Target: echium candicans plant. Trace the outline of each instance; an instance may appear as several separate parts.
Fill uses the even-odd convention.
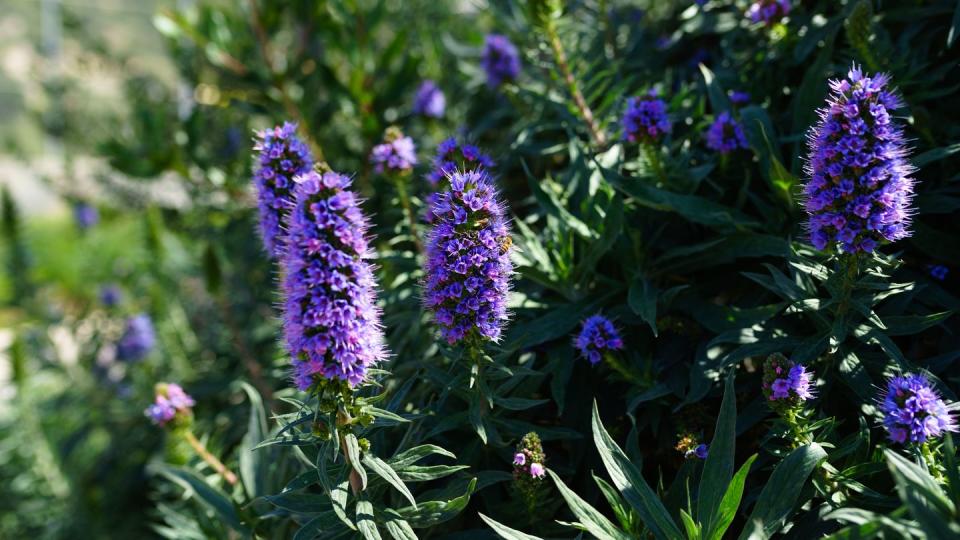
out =
[[[417,162],[416,146],[412,138],[405,135],[397,126],[391,126],[385,131],[383,142],[372,149],[370,159],[375,171],[390,180],[395,188],[409,228],[409,232],[419,252],[421,248],[416,217],[406,184]]]
[[[434,218],[426,247],[423,289],[423,304],[432,314],[442,341],[448,345],[449,359],[466,359],[467,367],[458,380],[468,384],[453,384],[470,403],[473,427],[482,441],[489,440],[484,418],[493,404],[493,393],[486,383],[484,367],[495,363],[485,352],[487,345],[499,343],[508,317],[507,305],[513,268],[511,261],[512,240],[504,208],[492,179],[484,169],[451,172],[448,188],[437,196],[430,210]]]
[[[910,446],[920,454],[932,471],[939,471],[939,465],[934,453],[933,444],[947,433],[958,431],[956,420],[939,392],[925,376],[920,374],[905,374],[892,377],[888,380],[885,388],[879,399],[879,408],[882,415],[882,423],[888,438],[893,443]]]
[[[803,365],[793,362],[780,353],[776,353],[769,356],[764,363],[763,370],[762,393],[768,405],[778,416],[783,425],[781,430],[790,443],[791,449],[811,441],[808,431],[808,416],[804,408],[806,402],[814,398],[814,386],[813,373]]]
[[[622,120],[623,134],[623,140],[640,145],[655,174],[660,181],[665,181],[666,177],[660,153],[660,148],[665,137],[672,132],[672,123],[668,115],[668,105],[659,95],[656,90],[652,89],[637,97],[632,97],[627,100],[626,107]]]
[[[254,144],[254,169],[253,180],[257,193],[261,237],[267,254],[272,258],[278,258],[283,246],[283,222],[293,203],[294,178],[310,171],[313,165],[313,159],[308,146],[296,135],[297,125],[289,122],[257,132]]]
[[[891,79],[886,74],[867,75],[854,65],[844,79],[830,81],[830,94],[825,108],[819,109],[820,121],[808,134],[809,156],[806,171],[810,178],[804,189],[809,220],[810,241],[818,250],[829,250],[837,246],[843,253],[872,253],[879,245],[908,237],[913,191],[912,167],[909,163],[902,129],[890,114],[904,104],[888,86]]]
[[[144,414],[156,425],[167,429],[170,435],[168,450],[174,455],[177,444],[182,441],[187,443],[195,453],[216,471],[228,484],[233,485],[237,484],[238,480],[235,474],[226,467],[193,433],[193,408],[196,403],[192,397],[179,385],[175,383],[156,383],[154,390],[154,402],[145,409]],[[175,460],[178,456],[172,456]]]
[[[312,447],[316,452],[317,471],[313,478],[323,486],[336,516],[328,527],[368,530],[376,527],[411,529],[404,517],[416,518],[418,509],[412,494],[398,475],[421,458],[433,453],[453,455],[435,447],[409,448],[406,460],[389,464],[377,457],[366,435],[375,426],[377,417],[400,423],[406,419],[373,406],[369,394],[376,389],[377,366],[388,357],[377,299],[377,286],[368,231],[370,223],[360,207],[360,199],[351,188],[351,177],[319,168],[297,178],[293,206],[287,219],[287,246],[282,257],[283,326],[287,348],[291,356],[293,383],[309,396],[298,412],[281,418],[290,420],[277,437],[261,444],[295,444]],[[368,471],[380,476],[412,505],[395,511],[378,503],[377,495],[386,487],[379,483],[375,489],[368,484]],[[346,511],[352,492],[356,519],[347,516]],[[297,428],[309,424],[308,432]],[[472,482],[465,497],[474,489]]]

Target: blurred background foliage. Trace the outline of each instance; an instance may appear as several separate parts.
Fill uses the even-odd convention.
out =
[[[759,452],[742,507],[750,509],[780,454],[769,439],[758,368],[765,355],[779,351],[811,362],[826,381],[817,406],[827,424],[817,442],[844,448],[829,458],[842,472],[843,500],[827,501],[808,489],[792,520],[794,538],[813,538],[852,522],[821,519],[836,504],[882,513],[905,505],[893,490],[905,480],[887,471],[871,396],[896,365],[920,366],[938,377],[949,397],[957,382],[956,276],[931,278],[930,265],[960,268],[959,209],[958,4],[951,0],[797,1],[786,24],[763,28],[743,17],[748,1],[567,1],[555,27],[577,81],[608,143],[599,146],[572,98],[548,40],[520,3],[507,0],[138,1],[7,0],[0,18],[0,179],[4,187],[0,330],[0,538],[288,537],[316,514],[284,499],[269,499],[311,466],[302,452],[251,449],[278,429],[270,415],[292,413],[286,355],[278,340],[276,273],[260,247],[250,184],[252,133],[286,120],[297,122],[316,157],[354,178],[374,222],[392,373],[383,380],[392,410],[415,420],[405,427],[379,431],[373,443],[385,453],[427,442],[445,447],[470,469],[422,486],[416,494],[451,499],[479,478],[468,509],[429,530],[432,538],[494,538],[478,511],[514,528],[554,537],[574,534],[554,521],[574,519],[555,490],[549,490],[537,515],[524,515],[509,486],[512,447],[527,430],[539,431],[552,470],[592,505],[605,499],[590,473],[605,470],[592,440],[591,404],[595,399],[603,424],[675,513],[686,505],[681,487],[700,467],[674,448],[683,436],[711,441],[722,396],[722,376],[737,370],[737,464]],[[449,388],[460,367],[436,341],[419,301],[420,262],[391,183],[374,172],[367,156],[392,124],[416,140],[420,164],[408,183],[419,211],[430,186],[423,180],[439,141],[455,135],[476,143],[497,162],[495,172],[512,214],[517,251],[512,323],[493,356],[514,375],[491,383],[498,407],[487,418]],[[913,238],[885,249],[901,262],[880,258],[875,267],[901,286],[837,328],[817,324],[818,301],[828,310],[833,292],[816,277],[827,262],[803,247],[802,208],[797,204],[807,129],[827,93],[826,79],[844,74],[852,61],[891,74],[909,106],[902,112],[919,170]],[[233,469],[242,471],[245,485],[205,499],[202,486],[218,482],[211,469],[150,426],[142,414],[157,380],[180,381],[197,400],[195,432]],[[619,136],[626,98],[656,87],[669,104],[675,128],[663,147],[663,171]],[[584,318],[600,311],[615,319],[625,338],[624,371],[593,367],[575,356],[571,338]],[[518,83],[490,89],[478,61],[487,32],[506,34],[521,50],[522,70]],[[155,323],[158,346],[140,364],[119,361],[114,350],[128,316],[147,312]],[[731,111],[743,124],[751,149],[720,157],[706,148],[702,133],[719,112]],[[423,79],[437,80],[449,105],[440,120],[414,115],[412,97]],[[79,228],[72,211],[81,203],[98,209],[98,224]],[[853,339],[854,329],[875,317],[885,329]],[[113,284],[123,292],[118,305],[104,305],[101,288]],[[748,91],[750,103],[733,106],[728,91]],[[621,524],[637,517],[615,507]]]

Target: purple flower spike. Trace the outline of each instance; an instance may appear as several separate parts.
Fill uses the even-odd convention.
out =
[[[749,146],[740,124],[726,111],[719,114],[707,130],[706,137],[707,147],[722,154],[727,154],[738,149],[747,149]]]
[[[383,143],[374,147],[371,153],[370,160],[376,172],[380,174],[386,173],[391,174],[408,174],[417,163],[416,148],[412,139],[404,135],[401,130],[395,127],[391,127],[386,130]]]
[[[938,438],[946,432],[957,432],[956,422],[938,393],[923,375],[908,375],[894,377],[888,381],[886,392],[881,397],[880,409],[883,414],[883,424],[891,441],[899,443],[923,443],[930,439]]]
[[[430,80],[425,80],[420,85],[417,90],[414,100],[413,111],[416,114],[432,118],[442,118],[445,112],[446,100],[443,93],[434,81]]]
[[[520,62],[518,50],[505,35],[489,34],[486,38],[481,60],[481,64],[487,76],[487,85],[492,88],[500,87],[503,83],[516,79],[520,71]]]
[[[803,402],[814,398],[812,385],[813,379],[813,373],[807,370],[805,366],[797,364],[780,354],[773,354],[767,358],[764,364],[763,377],[763,392],[772,407],[777,410],[799,407]]]
[[[819,111],[820,120],[808,135],[809,155],[805,170],[810,179],[804,187],[805,207],[810,216],[808,227],[812,244],[821,251],[837,245],[846,253],[871,252],[881,243],[896,241],[910,236],[909,227],[914,180],[910,176],[914,169],[908,162],[902,130],[888,112],[902,106],[900,99],[887,87],[890,78],[884,74],[868,77],[855,66],[849,71],[847,79],[830,81],[831,92],[826,107]]]
[[[283,246],[282,224],[291,207],[294,187],[294,178],[310,171],[313,165],[313,159],[306,145],[296,135],[296,124],[287,122],[282,125],[256,133],[254,148],[256,154],[256,162],[253,180],[257,191],[261,234],[266,252],[274,259],[278,258]]]
[[[124,332],[116,345],[116,355],[119,360],[132,362],[142,360],[151,352],[156,343],[156,335],[151,318],[146,314],[139,314],[127,320]]]
[[[746,14],[750,21],[754,23],[763,23],[767,25],[771,25],[779,22],[790,13],[792,6],[790,0],[756,0],[748,9]]]
[[[74,205],[74,216],[77,226],[82,230],[86,230],[96,225],[99,221],[99,213],[96,207],[84,202],[79,202]]]
[[[575,348],[579,350],[582,356],[586,358],[594,365],[601,361],[604,353],[608,351],[619,350],[623,348],[623,342],[612,322],[599,313],[590,317],[583,322],[582,329],[575,341]]]
[[[312,171],[296,179],[295,203],[287,222],[288,234],[287,249],[283,256],[284,334],[292,359],[295,385],[304,392],[321,379],[336,379],[355,386],[364,380],[368,368],[387,356],[376,298],[376,281],[369,260],[372,256],[367,237],[369,222],[358,205],[358,197],[350,189],[351,179],[339,173]]]
[[[507,317],[507,304],[512,266],[510,255],[512,243],[509,227],[492,181],[484,170],[451,173],[449,190],[438,194],[431,209],[435,224],[430,234],[426,250],[425,284],[424,300],[426,307],[432,311],[443,338],[451,345],[472,337],[497,342]]]
[[[428,223],[432,223],[435,217],[431,211],[440,193],[449,187],[448,179],[453,173],[459,170],[473,170],[490,169],[495,166],[495,162],[488,156],[482,153],[477,146],[464,143],[460,145],[455,138],[451,137],[443,141],[438,145],[432,171],[427,175],[427,179],[436,191],[428,194],[425,199],[427,206],[424,218]]]
[[[658,98],[656,92],[652,91],[643,96],[628,98],[627,107],[622,120],[624,132],[623,139],[631,142],[656,143],[665,135],[671,133],[672,125],[667,114],[667,105],[663,100]]]
[[[173,383],[158,383],[155,389],[155,401],[144,412],[154,424],[163,426],[178,416],[186,419],[192,415],[191,408],[195,405],[195,401],[178,385]]]

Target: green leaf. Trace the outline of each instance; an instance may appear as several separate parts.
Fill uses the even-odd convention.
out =
[[[700,484],[697,511],[698,521],[705,530],[709,531],[714,529],[718,520],[719,507],[733,475],[736,429],[736,397],[732,372],[727,378],[713,439],[709,446],[709,453],[705,462]]]
[[[357,527],[365,540],[382,540],[381,536],[374,520],[374,508],[371,502],[362,499],[357,501],[356,506],[356,517]]]
[[[656,494],[644,480],[638,468],[634,466],[606,430],[600,420],[596,402],[594,402],[592,420],[592,426],[594,441],[606,469],[614,484],[638,514],[646,526],[657,539],[673,539],[681,537],[681,532]]]
[[[960,32],[960,1],[958,1],[953,16],[951,25],[948,34],[946,44],[947,48],[951,48],[957,37]]]
[[[477,513],[480,517],[487,525],[491,527],[497,535],[506,540],[543,540],[539,537],[526,534],[506,526],[488,517],[481,513]]]
[[[455,459],[455,454],[441,447],[430,444],[426,444],[411,448],[400,453],[389,459],[388,461],[397,471],[415,463],[421,459],[430,455],[441,455]]]
[[[654,335],[658,335],[657,324],[656,326],[658,290],[656,286],[648,279],[638,275],[631,283],[628,295],[628,303],[632,311],[643,319],[650,327]]]
[[[408,466],[401,469],[395,469],[399,477],[406,482],[420,482],[429,481],[445,477],[465,469],[470,469],[469,465],[436,465],[432,466]]]
[[[334,514],[351,530],[356,530],[356,525],[351,521],[346,512],[348,503],[349,491],[350,487],[349,480],[345,478],[340,482],[333,486],[330,492],[330,499]]]
[[[631,540],[630,536],[619,529],[598,511],[572,491],[566,485],[552,470],[547,470],[570,509],[585,529],[597,538],[619,540]]]
[[[418,538],[414,531],[408,522],[402,519],[396,518],[391,518],[384,521],[384,526],[387,530],[387,531],[394,540],[417,540]]]
[[[261,460],[263,452],[254,451],[254,448],[265,438],[268,431],[265,411],[260,393],[250,385],[244,382],[240,385],[247,395],[250,402],[250,410],[247,430],[239,451],[239,471],[245,489],[250,499],[254,499],[263,494],[266,483],[269,462]]]
[[[696,540],[701,538],[701,528],[699,524],[697,524],[686,510],[680,508],[680,515],[682,524],[689,540]]]
[[[313,518],[300,527],[294,535],[292,540],[313,540],[319,536],[324,531],[323,527],[331,520],[330,511]]]
[[[154,468],[159,473],[180,486],[188,492],[194,494],[200,502],[217,514],[222,521],[235,530],[244,535],[250,534],[247,528],[243,526],[235,505],[223,491],[207,483],[205,479],[193,470],[183,467],[173,467],[165,465],[159,465]]]
[[[504,397],[496,397],[495,402],[498,406],[511,411],[522,411],[551,402],[549,399],[533,399]]]
[[[732,107],[729,98],[724,90],[717,81],[714,73],[704,65],[700,63],[699,67],[704,79],[707,91],[708,98],[715,114],[726,111],[730,111]]]
[[[951,311],[946,311],[924,315],[888,316],[882,317],[882,321],[886,327],[885,332],[888,336],[898,336],[916,334],[936,325],[950,317],[954,313]]]
[[[760,494],[747,522],[747,526],[739,538],[743,540],[760,537],[765,538],[772,535],[783,526],[797,503],[797,499],[809,476],[827,456],[823,448],[815,443],[794,449],[775,469]]]
[[[470,497],[477,487],[477,478],[472,478],[468,484],[464,495],[445,501],[434,501],[420,502],[417,507],[404,507],[396,511],[399,516],[407,521],[414,528],[424,528],[431,527],[451,519],[464,510],[469,502]]]
[[[356,471],[361,481],[361,489],[366,489],[367,483],[367,477],[366,472],[361,463],[359,443],[355,435],[351,433],[345,435],[343,438],[345,448],[349,462],[354,471]]]
[[[897,490],[901,499],[905,501],[913,514],[917,518],[917,507],[929,504],[945,515],[953,515],[955,509],[952,501],[947,498],[937,481],[923,468],[898,454],[892,450],[887,449],[883,452],[887,460],[888,467],[897,484]],[[907,496],[912,493],[922,495],[923,500],[910,501]]]
[[[740,505],[747,475],[753,463],[757,457],[757,454],[753,454],[741,467],[734,476],[727,488],[720,505],[717,519],[712,528],[704,534],[704,538],[710,540],[721,540],[732,522]]]
[[[385,480],[401,493],[411,504],[415,509],[417,504],[413,495],[397,474],[397,472],[388,464],[379,458],[372,455],[368,454],[363,457],[363,464],[379,476]]]
[[[266,496],[265,499],[272,504],[293,513],[300,514],[318,514],[329,510],[330,506],[330,500],[327,496],[318,494],[302,492],[288,492],[276,495]]]
[[[911,160],[914,166],[919,169],[931,163],[945,159],[956,153],[960,152],[960,142],[949,146],[936,148],[917,155]],[[960,3],[958,3],[958,13],[960,13]]]

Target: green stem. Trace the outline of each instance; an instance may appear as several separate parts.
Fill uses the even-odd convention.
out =
[[[642,380],[633,373],[622,361],[617,354],[609,353],[604,355],[604,358],[610,367],[620,374],[628,381],[635,384],[642,385],[644,384]]]
[[[653,170],[656,177],[661,183],[666,184],[667,178],[659,150],[656,146],[650,143],[644,143],[642,146],[644,154]]]
[[[930,472],[939,483],[944,483],[945,481],[929,443],[925,442],[919,445],[920,452]]]
[[[216,471],[226,482],[232,486],[237,484],[238,480],[235,474],[226,467],[218,458],[208,451],[206,447],[196,437],[191,431],[187,431],[183,434],[186,440],[198,455]]]
[[[564,78],[574,102],[589,130],[595,146],[601,149],[606,146],[606,138],[603,132],[599,128],[595,119],[593,113],[581,92],[570,67],[561,41],[554,22],[552,20],[547,22],[545,29],[555,56],[556,63]]]
[[[404,178],[395,176],[394,181],[399,199],[408,223],[409,231],[418,252],[422,252],[423,250],[418,231],[418,227],[415,213],[414,213],[410,199],[406,189]]]

